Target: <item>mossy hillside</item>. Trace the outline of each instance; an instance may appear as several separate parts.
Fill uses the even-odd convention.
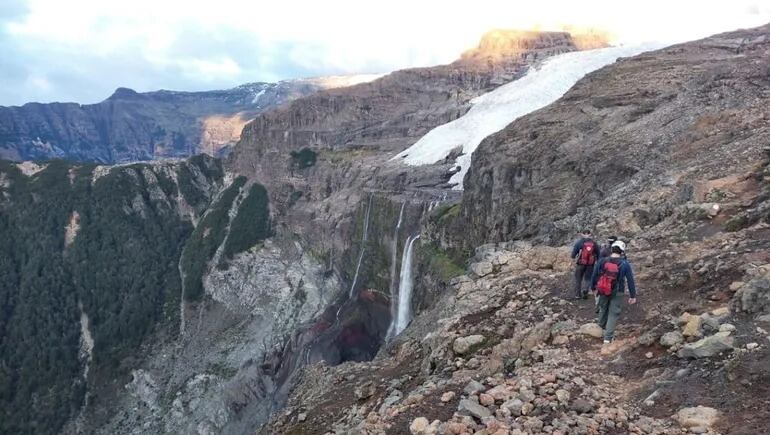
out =
[[[269,199],[266,189],[261,184],[255,183],[250,186],[247,196],[240,203],[237,213],[232,221],[223,252],[223,259],[232,259],[234,255],[243,252],[268,238],[271,234],[270,221]]]
[[[391,268],[393,235],[398,219],[401,205],[384,198],[373,196],[370,215],[368,236],[356,286],[356,289],[371,288],[385,293],[389,292],[391,278],[390,273]],[[347,283],[352,283],[360,252],[367,206],[369,201],[367,196],[362,201],[356,213],[351,247],[343,259],[343,269]],[[405,225],[400,233],[397,249],[400,253],[403,248],[403,241],[406,237]],[[400,260],[400,255],[395,256]]]
[[[193,232],[183,250],[181,260],[181,264],[184,275],[184,296],[187,301],[197,301],[203,294],[203,286],[202,279],[217,249],[223,242],[229,222],[229,212],[246,181],[246,177],[240,176],[226,189],[222,193],[203,218]]]
[[[141,164],[117,167],[92,183],[94,165],[75,165],[60,161],[42,162],[46,169],[27,177],[12,163],[0,162],[0,264],[0,369],[0,433],[58,433],[63,423],[75,413],[82,402],[85,389],[78,355],[80,346],[80,304],[89,318],[89,324],[95,343],[91,373],[114,378],[120,375],[119,361],[135,352],[138,345],[151,333],[163,325],[172,325],[177,321],[180,285],[177,266],[181,248],[193,226],[173,212],[175,186],[167,168]],[[79,213],[79,230],[72,244],[65,247],[64,238],[65,229],[74,211]],[[151,199],[148,189],[155,179],[167,198]],[[144,176],[149,169],[154,176]]]

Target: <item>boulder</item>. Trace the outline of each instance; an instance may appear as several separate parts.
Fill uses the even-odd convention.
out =
[[[445,403],[449,402],[455,398],[456,394],[456,393],[452,391],[449,391],[442,394],[441,399],[440,397],[441,402]]]
[[[495,401],[494,397],[490,395],[485,393],[481,393],[479,396],[479,402],[484,406],[489,406],[494,405]]]
[[[719,417],[719,411],[713,408],[702,406],[696,406],[682,409],[676,414],[675,418],[680,425],[685,428],[705,427],[709,428],[715,424]]]
[[[517,398],[504,402],[501,407],[509,410],[513,416],[520,416],[522,413],[522,409],[524,402]]]
[[[486,388],[483,384],[475,380],[471,380],[465,387],[463,391],[465,394],[472,395],[478,394],[480,392],[485,390]]]
[[[471,264],[470,269],[477,277],[483,277],[492,273],[494,269],[492,263],[485,261],[475,263]]]
[[[490,395],[497,401],[506,401],[515,396],[515,391],[513,387],[509,385],[505,384],[501,384],[485,392]]]
[[[670,347],[683,343],[684,339],[683,335],[678,331],[672,331],[664,334],[660,339],[660,344],[665,347]]]
[[[430,425],[429,421],[424,417],[418,417],[412,421],[409,427],[410,433],[414,435],[422,435],[426,434],[428,429]]]
[[[733,325],[729,323],[726,323],[719,326],[719,332],[732,332],[736,330],[736,327]]]
[[[580,414],[585,413],[591,413],[594,409],[594,405],[587,400],[579,398],[573,401],[571,405],[571,409]]]
[[[598,324],[594,323],[586,323],[579,328],[578,333],[581,334],[590,336],[596,338],[603,338],[603,330]]]
[[[693,343],[686,344],[678,353],[679,357],[684,358],[698,358],[711,357],[725,351],[733,349],[734,339],[729,334],[729,332],[720,332],[716,334],[702,339]]]
[[[359,400],[364,400],[372,396],[376,391],[374,386],[372,382],[368,382],[364,384],[359,386],[354,389],[354,393],[355,397]]]
[[[491,411],[478,403],[468,399],[460,400],[458,407],[458,413],[462,415],[466,415],[474,417],[478,419],[482,419],[488,417],[492,415]]]
[[[753,279],[741,287],[736,293],[733,299],[734,307],[741,311],[753,313],[767,312],[770,307],[770,276],[762,276]]]
[[[475,347],[481,344],[485,341],[485,337],[482,335],[469,335],[471,336],[462,337],[455,339],[453,345],[453,349],[456,354],[462,355],[467,353]]]
[[[683,328],[682,335],[685,337],[701,337],[701,330],[702,318],[699,316],[689,316],[687,322]]]

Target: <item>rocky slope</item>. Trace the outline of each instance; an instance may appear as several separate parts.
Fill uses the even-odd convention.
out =
[[[287,81],[275,83],[250,83],[227,90],[192,92],[161,91],[140,93],[124,88],[118,88],[112,96],[97,104],[57,103],[45,104],[29,103],[19,107],[0,107],[0,158],[14,160],[62,158],[70,160],[115,163],[173,157],[187,157],[201,152],[216,156],[225,151],[239,139],[242,127],[257,114],[291,100],[322,90],[370,80],[372,76],[334,77]]]
[[[460,227],[471,230],[466,242],[469,248],[487,242],[533,237],[546,241],[564,242],[582,227],[597,224],[631,236],[669,216],[677,206],[689,201],[702,202],[709,191],[718,187],[716,180],[747,174],[762,157],[762,146],[768,143],[769,130],[768,94],[768,26],[755,29],[725,34],[626,59],[586,76],[557,103],[516,121],[501,132],[486,139],[475,152],[465,186]]]
[[[460,254],[476,252],[466,272],[444,288],[432,287],[437,268],[429,266],[439,251],[426,248],[418,258],[417,305],[420,311],[404,334],[371,362],[309,367],[290,397],[286,411],[276,416],[260,433],[411,433],[415,434],[594,433],[763,433],[769,407],[770,354],[768,272],[770,240],[770,171],[768,83],[770,25],[711,37],[626,59],[588,75],[559,101],[520,119],[483,142],[474,155],[461,202],[432,211],[419,243]],[[629,241],[629,257],[636,270],[641,303],[624,308],[617,341],[601,354],[592,301],[571,301],[567,242],[584,226],[602,235],[617,234]]]

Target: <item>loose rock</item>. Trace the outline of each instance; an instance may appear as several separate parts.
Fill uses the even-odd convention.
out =
[[[474,347],[484,342],[486,338],[482,335],[469,335],[471,336],[456,338],[453,344],[453,349],[456,354],[462,355],[467,353]]]

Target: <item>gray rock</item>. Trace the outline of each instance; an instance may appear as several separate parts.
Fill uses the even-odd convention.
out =
[[[509,410],[513,416],[520,416],[522,413],[522,409],[524,402],[517,398],[504,402],[501,407]]]
[[[709,428],[715,424],[718,419],[720,414],[719,411],[713,408],[702,406],[698,406],[681,409],[674,417],[681,426],[687,428],[702,427]]]
[[[475,347],[484,342],[485,338],[483,335],[471,335],[471,336],[456,338],[453,344],[453,349],[456,354],[461,355],[465,354]]]
[[[471,264],[470,269],[476,276],[481,277],[488,275],[493,272],[493,265],[489,262],[484,261],[480,262]]]
[[[595,323],[588,323],[583,325],[579,328],[578,333],[596,338],[603,338],[603,331],[601,327]]]
[[[364,400],[372,396],[376,391],[374,384],[371,381],[359,386],[354,389],[354,393],[355,397],[359,400]]]
[[[479,382],[475,380],[471,380],[465,387],[463,391],[467,394],[470,395],[478,394],[478,393],[486,390],[485,386]]]
[[[711,357],[725,351],[733,349],[734,339],[725,332],[719,332],[717,334],[704,338],[693,343],[687,344],[678,352],[679,357],[684,358],[700,358]]]
[[[719,332],[732,332],[736,330],[736,327],[733,325],[729,323],[726,323],[719,326]]]
[[[763,276],[753,279],[748,282],[737,291],[733,299],[733,305],[742,311],[750,313],[757,313],[766,312],[770,307],[770,276]]]
[[[594,409],[594,405],[590,401],[580,398],[573,401],[570,408],[578,413],[591,413]]]
[[[478,403],[468,399],[464,399],[459,402],[458,408],[458,412],[462,415],[468,415],[480,419],[491,416],[492,414],[490,410],[483,406]]]
[[[765,314],[757,317],[756,320],[758,322],[766,323],[770,323],[770,314]]]
[[[670,347],[683,343],[684,339],[683,335],[678,331],[673,331],[665,333],[660,339],[660,344],[665,347]]]
[[[659,334],[654,331],[648,331],[637,338],[637,342],[641,345],[645,346],[649,346],[655,343],[658,339]]]

